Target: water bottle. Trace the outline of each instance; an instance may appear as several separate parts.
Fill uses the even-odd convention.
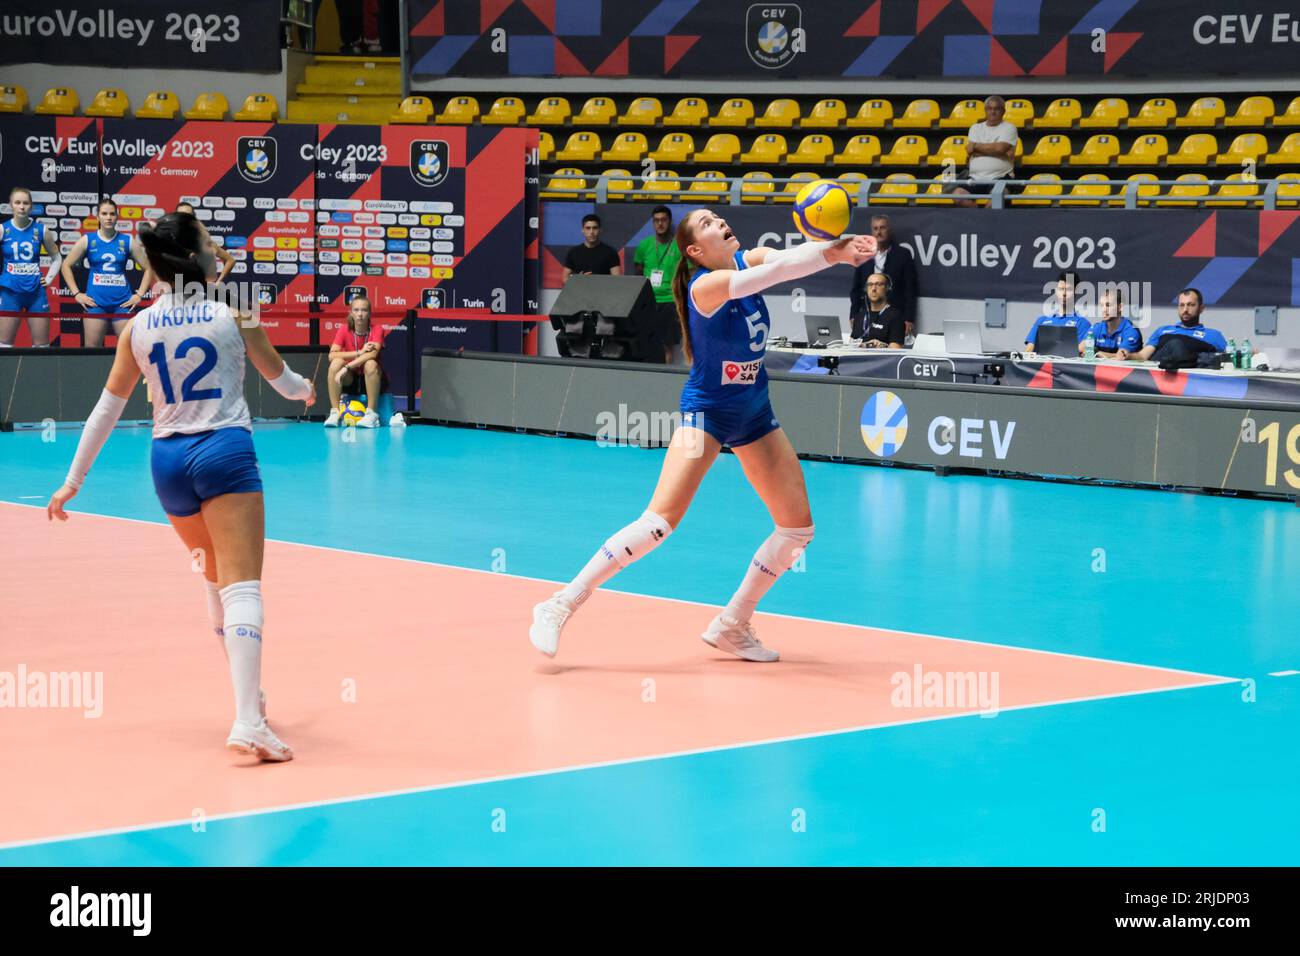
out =
[[[1084,341],[1084,355],[1085,359],[1090,361],[1095,359],[1095,337],[1090,329]]]
[[[1240,368],[1240,353],[1234,339],[1228,339],[1227,350],[1232,362],[1234,368]]]
[[[1242,346],[1242,359],[1241,368],[1244,370],[1251,370],[1253,363],[1253,350],[1249,339],[1244,339]]]

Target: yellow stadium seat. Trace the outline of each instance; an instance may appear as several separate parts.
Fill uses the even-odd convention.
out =
[[[1022,98],[1013,98],[1005,102],[1004,120],[1022,130],[1031,127],[1035,114],[1034,106],[1030,100]]]
[[[93,101],[85,110],[85,116],[109,118],[122,118],[129,109],[129,101],[124,91],[120,89],[103,89],[98,91]]]
[[[512,126],[519,124],[526,114],[526,107],[521,99],[511,96],[497,98],[493,103],[488,112],[481,117],[479,123],[486,125]]]
[[[885,204],[905,204],[907,199],[894,197],[902,197],[915,196],[917,192],[917,184],[914,177],[910,174],[902,173],[895,173],[889,175],[870,198],[870,205]]]
[[[401,103],[398,108],[389,118],[389,122],[393,124],[427,124],[434,112],[433,102],[426,96],[407,96]]]
[[[1168,140],[1163,134],[1147,134],[1134,140],[1129,151],[1118,156],[1115,163],[1120,166],[1154,166],[1159,164],[1168,153]]]
[[[1251,175],[1239,173],[1227,177],[1227,182],[1218,188],[1213,198],[1206,203],[1208,206],[1225,207],[1246,207],[1258,205],[1261,192],[1258,181]]]
[[[1139,207],[1152,206],[1154,198],[1160,194],[1160,187],[1155,184],[1159,177],[1155,173],[1144,172],[1131,175],[1127,178],[1127,183],[1136,183],[1137,198],[1136,202]],[[1126,194],[1129,187],[1121,187],[1110,201],[1110,206],[1126,206]]]
[[[1157,128],[1162,129],[1174,124],[1177,114],[1177,109],[1172,100],[1163,97],[1148,99],[1141,107],[1136,115],[1129,118],[1128,128]]]
[[[751,171],[742,177],[741,196],[742,202],[765,202],[775,193],[775,186],[771,173],[764,171]]]
[[[708,125],[718,127],[745,127],[754,119],[754,109],[751,101],[743,98],[733,98],[724,102],[717,114],[708,120]]]
[[[218,92],[206,92],[198,95],[191,109],[184,112],[185,119],[193,120],[223,120],[230,109],[226,97]]]
[[[35,107],[36,114],[70,116],[75,114],[79,106],[79,99],[75,90],[68,88],[52,88],[46,92],[40,104]]]
[[[689,193],[727,193],[730,187],[723,172],[715,170],[706,170],[696,174],[687,191]]]
[[[846,120],[846,126],[850,128],[882,129],[886,128],[893,118],[893,109],[890,100],[875,99],[863,102],[854,116]]]
[[[1127,99],[1120,97],[1108,97],[1100,100],[1096,103],[1091,114],[1080,119],[1079,124],[1080,128],[1091,128],[1118,129],[1129,116],[1129,105]]]
[[[1070,157],[1069,161],[1070,165],[1108,165],[1120,152],[1119,140],[1115,135],[1107,133],[1091,135],[1084,145],[1080,153]]]
[[[1218,151],[1217,139],[1213,134],[1203,133],[1195,133],[1187,136],[1176,153],[1168,155],[1166,159],[1166,165],[1187,165],[1202,166],[1210,164]]]
[[[754,127],[771,128],[791,128],[797,125],[801,115],[800,107],[797,101],[792,99],[775,99],[768,104],[762,116],[758,117],[754,123]]]
[[[653,201],[667,202],[674,199],[681,188],[680,183],[680,178],[676,172],[662,169],[654,169],[645,179],[645,188],[656,191],[643,197]]]
[[[620,168],[607,169],[603,174],[607,179],[607,195],[610,200],[619,200],[631,198],[631,194],[636,188],[635,180],[628,170]]]
[[[540,160],[545,161],[552,159],[555,151],[554,140],[551,134],[545,131],[540,131],[539,136],[539,156]]]
[[[471,125],[477,120],[480,114],[480,109],[477,98],[469,96],[460,96],[449,99],[443,112],[437,114],[433,121],[439,125]]]
[[[1218,97],[1202,97],[1194,102],[1189,108],[1188,113],[1184,116],[1176,118],[1175,127],[1214,127],[1224,118],[1226,111],[1224,101]]]
[[[781,193],[776,196],[776,201],[780,203],[792,203],[798,192],[809,183],[821,177],[817,173],[805,171],[793,174]]]
[[[581,169],[575,168],[563,168],[556,170],[540,193],[541,198],[548,199],[577,199],[584,198],[584,194],[574,190],[586,190],[587,182]]]
[[[894,121],[894,129],[928,129],[937,123],[940,118],[940,113],[937,102],[932,99],[918,99],[910,102],[904,111],[903,115]]]
[[[960,102],[955,105],[948,117],[941,119],[938,125],[942,128],[954,128],[968,130],[970,126],[985,119],[985,110],[983,101],[976,99],[968,99]]]
[[[573,161],[586,162],[593,161],[601,150],[602,146],[599,136],[593,132],[579,131],[570,135],[563,149],[555,153],[555,160],[561,162],[569,162]]]
[[[941,166],[948,162],[955,166],[964,166],[967,162],[967,135],[952,135],[945,138],[940,145],[937,152],[927,157],[927,164],[933,166]]]
[[[1022,165],[1029,166],[1052,166],[1065,165],[1072,151],[1072,147],[1069,137],[1063,134],[1051,134],[1040,137],[1032,153],[1023,156],[1021,160]]]
[[[20,113],[25,112],[28,102],[27,93],[22,86],[6,85],[0,88],[0,113]]]
[[[768,133],[755,138],[749,151],[744,153],[740,157],[740,163],[747,165],[775,165],[783,161],[788,149],[786,139],[782,134]]]
[[[574,125],[591,126],[601,126],[613,124],[617,117],[617,110],[613,100],[607,97],[594,97],[587,100],[573,121]]]
[[[1263,162],[1272,165],[1300,165],[1300,132],[1288,134],[1279,147],[1277,151],[1269,153],[1264,157]]]
[[[549,97],[539,102],[534,113],[527,116],[525,120],[526,125],[533,126],[561,126],[567,124],[571,117],[571,109],[568,99],[564,97]]]
[[[1167,193],[1155,201],[1158,206],[1194,206],[1198,204],[1198,199],[1209,195],[1208,179],[1202,174],[1196,173],[1191,173],[1178,176],[1174,185],[1170,187]]]
[[[926,188],[924,193],[919,196],[915,202],[919,205],[953,205],[956,199],[965,197],[958,197],[947,191],[952,178],[946,178],[941,174],[930,181]]]
[[[689,97],[680,99],[669,116],[664,117],[663,126],[678,126],[693,127],[707,125],[708,107],[705,101],[696,97]]]
[[[836,181],[847,190],[852,198],[856,199],[860,188],[863,183],[867,181],[869,177],[864,173],[856,171],[843,173],[836,177]]]
[[[278,105],[274,95],[263,93],[254,93],[245,98],[243,105],[234,115],[235,121],[274,122],[278,116]]]
[[[805,128],[837,128],[847,120],[847,113],[845,103],[838,99],[824,99],[815,104],[809,116],[802,119],[801,126]]]
[[[852,138],[846,143],[844,151],[835,155],[832,160],[833,164],[837,166],[854,165],[869,166],[875,163],[881,154],[881,144],[879,138],[872,134],[860,134]]]
[[[1035,119],[1033,123],[1033,129],[1069,129],[1081,118],[1082,110],[1079,100],[1072,98],[1061,98],[1053,101],[1042,116]]]
[[[142,106],[134,112],[135,118],[146,118],[170,120],[174,119],[179,109],[179,101],[174,93],[167,91],[154,91],[147,94]]]
[[[1275,112],[1275,105],[1273,99],[1268,96],[1256,95],[1245,98],[1239,105],[1235,114],[1225,118],[1224,125],[1228,127],[1264,127],[1273,119]]]
[[[617,125],[629,125],[642,126],[657,125],[663,114],[662,104],[658,98],[648,96],[636,98],[630,103],[626,112],[617,118]]]
[[[1059,197],[1063,191],[1059,175],[1048,173],[1039,173],[1032,176],[1019,195],[1010,197],[1011,205],[1037,206],[1050,205],[1052,201],[1051,197]]]
[[[1076,205],[1097,206],[1103,204],[1103,199],[1111,195],[1111,188],[1107,181],[1108,176],[1100,173],[1092,173],[1080,177],[1080,181],[1073,186],[1068,194],[1060,200],[1061,205]]]
[[[1264,135],[1257,133],[1243,133],[1234,138],[1226,153],[1216,156],[1215,165],[1228,165],[1240,167],[1243,162],[1257,163],[1261,157],[1265,156],[1269,152],[1268,141]]]
[[[617,135],[609,149],[602,156],[602,161],[609,162],[613,161],[638,163],[645,157],[649,149],[647,140],[644,134],[640,132],[626,132]]]
[[[691,134],[682,132],[664,134],[657,149],[650,153],[649,157],[656,162],[685,163],[690,162],[691,154],[695,152],[694,138]]]
[[[1275,202],[1278,208],[1295,208],[1300,205],[1300,173],[1285,173],[1277,176],[1278,186]]]
[[[706,143],[704,149],[694,155],[694,163],[706,163],[729,164],[735,162],[741,148],[739,139],[735,134],[727,133],[720,133],[711,135]]]
[[[880,157],[879,161],[880,165],[923,165],[929,152],[927,140],[923,137],[912,135],[898,137],[891,148],[890,152]]]
[[[810,134],[803,137],[796,150],[787,157],[787,163],[796,164],[825,166],[829,164],[834,151],[834,144],[831,138],[824,134]]]
[[[1275,116],[1273,122],[1273,126],[1300,126],[1300,95],[1293,99],[1284,113]]]

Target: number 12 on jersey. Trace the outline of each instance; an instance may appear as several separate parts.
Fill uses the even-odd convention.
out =
[[[204,354],[200,364],[187,375],[181,386],[181,401],[196,401],[221,398],[222,394],[221,388],[196,388],[198,382],[216,366],[217,352],[215,346],[208,340],[199,336],[193,336],[179,342],[173,357],[179,362],[193,349],[198,349]],[[165,344],[157,341],[149,354],[150,363],[157,366],[165,404],[176,404],[176,399],[167,363]]]

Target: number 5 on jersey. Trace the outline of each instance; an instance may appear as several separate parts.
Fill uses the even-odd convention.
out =
[[[762,313],[757,312],[745,316],[751,338],[750,349],[755,352],[762,351],[765,347],[768,331],[768,324],[762,320]],[[752,340],[757,336],[757,341]]]

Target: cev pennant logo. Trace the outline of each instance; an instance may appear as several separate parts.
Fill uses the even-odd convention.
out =
[[[906,438],[908,425],[907,410],[901,399],[894,393],[887,391],[879,391],[872,394],[865,403],[861,416],[861,432],[866,448],[878,457],[890,458],[900,450]]]
[[[449,145],[444,141],[416,141],[411,143],[410,166],[411,174],[417,182],[426,187],[436,187],[445,180],[449,172]]]
[[[249,182],[259,184],[267,181],[275,174],[277,153],[276,141],[269,137],[240,137],[237,142],[238,159],[236,165],[241,176]]]
[[[768,69],[780,69],[792,61],[797,51],[794,41],[794,32],[800,28],[801,10],[796,4],[766,3],[752,5],[748,8],[746,27],[747,49],[752,60],[761,67]]]

